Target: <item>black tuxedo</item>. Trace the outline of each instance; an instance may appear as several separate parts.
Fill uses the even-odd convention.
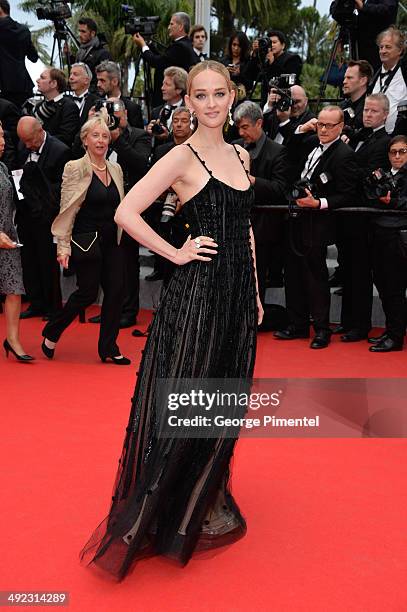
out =
[[[345,126],[349,126],[351,128],[355,130],[361,129],[363,126],[363,112],[365,101],[366,93],[359,98],[353,102],[352,100],[346,99],[340,104],[340,108],[344,111]],[[351,109],[354,115],[353,116],[345,109]]]
[[[290,321],[297,329],[308,330],[310,314],[313,318],[315,331],[329,331],[330,291],[328,281],[328,271],[326,263],[326,247],[334,242],[334,218],[330,211],[336,208],[344,207],[354,204],[358,172],[355,155],[351,148],[339,139],[333,143],[325,150],[313,169],[310,181],[314,184],[313,194],[316,199],[326,198],[329,209],[318,211],[301,210],[298,217],[289,219],[289,239],[287,247],[285,267],[286,299]],[[318,137],[305,138],[298,134],[298,145],[303,139],[302,162],[298,167],[300,174],[310,153],[319,143]]]
[[[32,43],[29,29],[24,25],[19,24],[8,16],[0,19],[0,88],[2,97],[8,99],[20,107],[26,99],[32,95],[33,88],[33,84],[25,65],[25,57],[35,63],[38,59],[38,54]]]
[[[19,167],[24,169],[21,186],[25,199],[18,201],[16,220],[20,239],[23,244],[21,251],[24,281],[27,295],[33,308],[40,312],[48,313],[57,310],[61,304],[61,295],[59,283],[59,267],[56,260],[56,245],[54,244],[50,228],[51,224],[59,209],[60,193],[63,171],[65,164],[71,157],[70,149],[56,138],[48,134],[44,146],[37,162],[29,162],[29,151],[22,147],[19,152]]]
[[[21,112],[17,106],[8,100],[0,98],[0,120],[2,124],[4,130],[8,131],[14,135],[16,134],[17,124],[21,116]]]
[[[134,101],[129,97],[123,96],[120,98],[123,102],[126,108],[127,112],[127,119],[130,126],[141,129],[144,129],[144,124],[142,112],[141,107],[138,103]]]
[[[61,99],[54,103],[55,107],[55,111],[50,117],[43,120],[42,122],[45,131],[51,135],[57,138],[63,143],[70,147],[72,146],[75,136],[79,130],[80,124],[79,110],[76,104],[71,98],[70,96],[64,96]]]
[[[80,129],[88,119],[88,115],[90,110],[95,104],[97,100],[101,100],[99,95],[88,92],[85,96],[85,100],[81,110],[79,112],[79,123]]]
[[[282,276],[283,254],[284,213],[278,212],[254,210],[251,216],[251,223],[255,240],[256,250],[256,264],[260,299],[264,304],[266,289],[266,279],[268,270],[272,267],[272,275]],[[254,184],[255,200],[255,206],[275,204],[285,204],[285,198],[287,187],[287,171],[288,167],[286,150],[283,146],[266,138],[258,154],[251,158],[250,172],[256,179]],[[243,140],[237,141],[243,147]]]
[[[341,325],[346,330],[354,330],[363,335],[368,333],[371,327],[373,285],[370,252],[369,216],[362,213],[351,213],[347,214],[341,214],[337,220],[337,244],[344,277],[341,316]],[[384,127],[366,136],[360,133],[361,141],[356,137],[350,141],[350,146],[357,150],[355,154],[358,167],[358,197],[354,204],[363,204],[362,193],[363,180],[374,170],[378,168],[387,168],[389,164],[388,157],[388,145],[391,137],[386,133]],[[363,144],[358,148],[359,141]]]
[[[164,71],[167,67],[176,66],[183,68],[188,72],[191,67],[201,61],[194,51],[189,37],[186,34],[184,37],[171,43],[163,54],[159,54],[150,49],[143,52],[143,58],[150,66],[155,68],[153,101],[153,105],[156,106],[162,103],[162,96],[161,87],[163,80]]]

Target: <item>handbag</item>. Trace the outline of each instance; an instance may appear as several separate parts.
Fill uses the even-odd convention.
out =
[[[71,237],[72,251],[72,256],[75,262],[79,263],[82,261],[87,261],[99,259],[101,257],[100,242],[97,231],[93,232],[76,234]]]

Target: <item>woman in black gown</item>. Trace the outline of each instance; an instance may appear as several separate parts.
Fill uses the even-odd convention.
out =
[[[251,378],[253,372],[256,347],[256,327],[262,316],[262,308],[256,293],[257,282],[255,270],[254,243],[249,219],[254,197],[248,174],[249,160],[246,151],[223,142],[222,129],[235,97],[228,72],[219,62],[207,61],[194,66],[189,75],[186,103],[198,120],[198,128],[186,144],[172,148],[127,195],[117,210],[115,220],[135,239],[177,265],[156,312],[142,358],[109,514],[93,534],[81,553],[82,562],[95,564],[120,580],[124,577],[134,560],[152,554],[162,554],[186,564],[194,551],[218,546],[235,540],[245,534],[246,524],[229,490],[229,466],[236,438],[159,438],[156,429],[159,418],[156,407],[157,381],[163,379]],[[180,249],[175,248],[155,233],[139,215],[170,185],[177,193],[192,234]]]

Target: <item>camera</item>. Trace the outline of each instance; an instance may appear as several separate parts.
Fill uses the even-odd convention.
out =
[[[387,193],[395,190],[397,186],[397,181],[390,171],[388,172],[379,169],[376,170],[365,178],[363,184],[366,197],[370,200],[374,200],[387,195]]]
[[[271,48],[271,43],[269,39],[270,38],[263,37],[258,39],[258,54],[259,58],[262,63],[265,63],[267,54]]]
[[[118,128],[120,122],[120,118],[115,116],[114,111],[121,110],[121,106],[116,107],[115,103],[111,101],[101,100],[96,100],[94,107],[96,112],[100,112],[105,107],[108,117],[107,123],[109,130],[113,131]]]
[[[283,74],[278,77],[270,79],[269,84],[269,91],[273,90],[280,95],[280,99],[276,101],[273,105],[275,109],[280,111],[285,112],[289,110],[293,104],[293,101],[291,97],[291,92],[290,88],[295,84],[296,80],[296,76],[295,72],[290,74]]]
[[[165,130],[163,129],[167,127],[167,122],[171,115],[172,111],[171,107],[168,105],[164,105],[161,110],[158,118],[157,123],[153,124],[151,129],[154,136],[163,134]]]
[[[330,8],[330,13],[334,20],[346,27],[352,27],[356,25],[356,16],[354,13],[356,6],[354,0],[334,0]]]
[[[145,38],[151,37],[156,31],[161,18],[158,16],[136,16],[134,7],[123,4],[120,6],[128,19],[125,24],[125,34],[132,35],[138,33]]]
[[[315,188],[314,184],[309,181],[308,179],[304,178],[305,179],[300,179],[293,184],[291,191],[291,199],[295,200],[307,197],[306,188],[312,193]]]
[[[36,8],[36,15],[39,20],[46,20],[55,21],[69,19],[72,15],[71,9],[68,5],[68,0],[39,0],[39,4],[43,5]]]

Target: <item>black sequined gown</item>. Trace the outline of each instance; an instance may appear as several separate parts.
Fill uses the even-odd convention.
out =
[[[218,245],[218,253],[211,262],[193,262],[176,268],[157,309],[143,353],[109,515],[97,528],[81,552],[81,562],[95,564],[119,579],[123,578],[134,560],[153,554],[162,554],[186,564],[194,551],[215,547],[234,541],[245,534],[246,524],[229,490],[229,467],[236,439],[157,439],[154,435],[156,419],[154,404],[157,378],[250,378],[253,372],[256,347],[257,314],[254,269],[249,239],[249,216],[254,197],[253,189],[237,190],[215,178],[201,159],[210,179],[200,192],[184,205],[183,210],[192,236],[206,235],[212,237]]]

